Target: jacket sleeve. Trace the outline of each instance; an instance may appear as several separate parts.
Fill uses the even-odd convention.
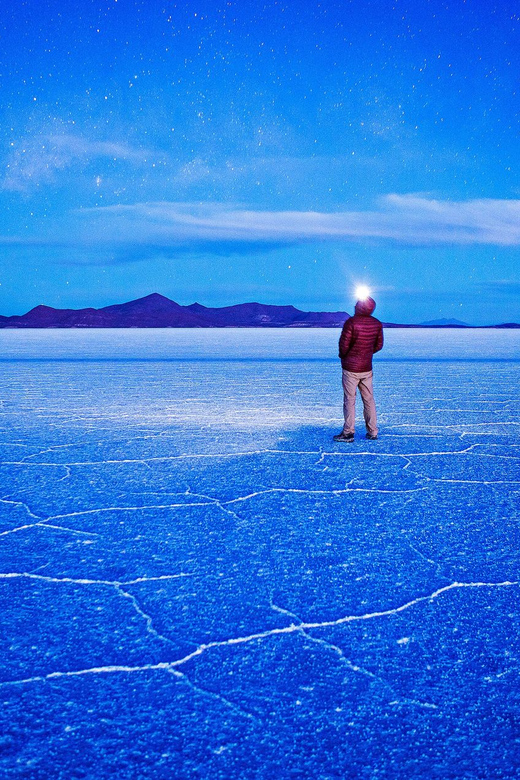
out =
[[[350,319],[345,322],[343,327],[339,342],[339,357],[342,358],[346,357],[351,345],[353,333],[353,327]]]
[[[381,327],[378,333],[376,341],[374,348],[374,354],[382,349],[384,343],[383,328]]]

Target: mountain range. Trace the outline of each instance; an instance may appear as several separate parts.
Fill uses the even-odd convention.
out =
[[[256,303],[248,303],[219,308],[210,308],[197,303],[183,306],[156,292],[142,298],[125,303],[112,305],[101,308],[69,309],[58,309],[42,305],[37,306],[25,314],[6,317],[0,315],[0,328],[145,328],[240,327],[340,327],[349,316],[346,312],[304,312],[292,306],[279,306]]]
[[[133,328],[276,327],[332,327],[339,328],[350,315],[346,312],[305,312],[290,305],[280,306],[255,303],[247,303],[217,308],[206,307],[198,303],[183,306],[160,294],[154,293],[133,301],[107,306],[102,308],[60,309],[39,305],[22,315],[0,316],[0,328]],[[473,327],[457,320],[434,320],[414,325],[401,325],[393,323],[384,323],[385,327],[431,327],[460,328]],[[514,322],[490,327],[509,328],[520,328],[520,324]]]

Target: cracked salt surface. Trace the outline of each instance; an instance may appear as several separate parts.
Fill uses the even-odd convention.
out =
[[[520,335],[516,332],[387,331],[387,344],[376,365],[376,389],[381,431],[379,442],[365,442],[359,416],[359,438],[350,446],[333,444],[331,438],[341,425],[341,392],[335,331],[1,332],[3,383],[0,395],[0,692],[1,702],[0,777],[175,778],[381,777],[514,778],[520,765],[520,742],[516,727],[519,696]]]

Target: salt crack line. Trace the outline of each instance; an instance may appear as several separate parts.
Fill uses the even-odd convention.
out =
[[[74,512],[55,515],[45,518],[40,518],[32,513],[23,502],[0,500],[2,502],[23,506],[31,516],[37,519],[37,523],[27,524],[0,532],[0,537],[9,534],[36,527],[45,527],[69,531],[73,533],[92,535],[98,536],[99,534],[71,529],[60,526],[51,525],[51,521],[110,512],[136,512],[140,510],[150,510],[173,509],[194,507],[215,506],[225,513],[238,519],[237,515],[225,507],[228,502],[221,502],[219,499],[192,493],[188,490],[178,495],[203,498],[203,501],[192,501],[164,504],[148,504],[136,506],[122,506],[102,507]]]
[[[392,494],[403,494],[420,492],[427,489],[422,486],[417,488],[394,490],[379,488],[347,487],[342,489],[323,490],[313,489],[283,488],[271,488],[260,491],[256,491],[252,493],[222,502],[225,505],[233,504],[243,502],[259,496],[275,493],[297,494],[310,495],[344,495],[348,493],[362,492]]]
[[[373,673],[355,664],[347,658],[341,648],[320,638],[314,637],[306,631],[302,629],[302,634],[311,642],[325,647],[335,653],[338,657],[339,662],[347,667],[349,670],[368,677],[376,681],[389,688],[394,692],[389,685],[385,681],[378,677]]]
[[[332,451],[322,452],[319,460],[316,464],[321,464],[326,456],[354,458],[361,456],[395,458],[406,459],[436,457],[444,457],[464,455],[471,453],[476,449],[485,448],[487,451],[490,447],[501,448],[505,445],[498,444],[488,445],[480,443],[475,443],[463,449],[459,450],[442,450],[436,451],[396,453],[378,452],[354,452]],[[496,459],[517,460],[519,456],[515,455],[499,455],[486,452],[484,453],[479,453],[479,457],[483,457]],[[515,447],[520,445],[508,445],[508,448]]]
[[[415,706],[426,709],[432,709],[436,710],[439,709],[437,705],[433,703],[427,702],[423,702],[415,699],[403,698],[403,699],[391,701],[389,706],[401,706],[410,705]]]
[[[11,505],[15,507],[22,507],[27,513],[31,517],[38,521],[42,520],[42,518],[32,512],[28,505],[24,502],[19,500],[3,498],[0,499],[0,503],[3,504]]]
[[[77,535],[96,536],[100,536],[97,533],[68,528],[64,526],[54,525],[49,522],[52,518],[43,518],[39,517],[32,512],[27,504],[21,501],[5,499],[0,499],[0,503],[21,507],[27,512],[30,517],[34,518],[37,522],[33,523],[29,523],[0,532],[0,537],[7,536],[17,532],[37,527],[45,528],[49,528],[53,530],[60,530],[72,533]]]
[[[5,536],[25,530],[30,529],[37,527],[45,527],[45,521],[43,520],[39,522],[16,527],[2,532],[0,532],[0,537]]]
[[[369,678],[383,687],[389,690],[393,695],[397,695],[393,686],[386,680],[363,667],[359,666],[346,657],[342,649],[335,644],[327,642],[326,640],[315,637],[303,630],[303,635],[308,638],[311,642],[322,645],[336,654],[340,663],[347,667],[351,671]],[[437,705],[430,703],[405,698],[403,699],[390,702],[391,706],[402,703],[430,709],[438,709]]]
[[[170,462],[178,460],[195,459],[223,459],[228,458],[267,454],[285,454],[290,455],[297,454],[314,455],[319,453],[306,451],[298,452],[287,450],[281,450],[263,449],[261,450],[255,450],[224,453],[182,453],[177,455],[163,456],[155,456],[143,458],[112,459],[77,461],[72,461],[64,463],[44,462],[37,462],[31,463],[24,459],[20,461],[3,461],[4,465],[36,466],[55,467],[65,465],[71,467],[128,464],[140,464],[145,465],[149,463],[160,462]]]
[[[112,459],[85,461],[74,461],[62,463],[56,462],[31,462],[27,459],[45,453],[39,453],[28,456],[20,461],[3,461],[3,465],[54,468],[59,467],[65,469],[65,475],[60,481],[70,477],[70,468],[110,465],[139,464],[147,466],[151,463],[166,463],[181,460],[225,459],[264,455],[305,456],[319,456],[314,465],[321,465],[326,457],[355,458],[363,457],[404,459],[424,457],[453,456],[467,454],[475,448],[487,446],[482,444],[474,444],[463,450],[408,453],[395,453],[366,451],[350,452],[314,450],[292,450],[267,448],[259,450],[252,450],[224,453],[182,453],[178,455],[128,459]],[[485,457],[491,458],[514,459],[517,456],[497,455],[486,453]],[[451,429],[459,431],[461,426],[444,426],[442,430]],[[520,423],[492,423],[496,425],[519,425]],[[461,432],[461,436],[470,435],[466,432]],[[410,427],[408,426],[393,426],[397,427]],[[61,445],[65,447],[74,445]],[[501,445],[490,445],[496,447]]]
[[[152,617],[143,610],[135,596],[127,591],[121,586],[115,586],[117,593],[124,598],[130,600],[134,609],[139,616],[145,620],[147,632],[160,640],[169,644],[173,644],[173,642],[167,637],[158,632],[154,627]]]
[[[281,607],[273,603],[272,596],[270,602],[270,607],[276,612],[285,616],[295,619],[301,623],[303,622],[299,615]]]
[[[149,577],[145,576],[126,581],[114,581],[90,579],[85,578],[55,577],[27,572],[8,572],[4,573],[0,573],[0,579],[9,579],[24,578],[42,581],[52,583],[59,583],[83,585],[99,585],[110,586],[116,588],[127,587],[138,584],[171,580],[193,576],[193,574],[182,572],[178,574],[153,576]]]
[[[183,573],[175,575],[162,575],[155,577],[142,577],[126,582],[99,580],[93,580],[67,577],[59,578],[27,572],[12,573],[0,573],[0,580],[4,579],[25,578],[55,584],[73,584],[83,586],[90,586],[95,585],[112,587],[118,595],[130,601],[134,610],[146,622],[146,631],[161,641],[173,644],[169,638],[161,634],[154,628],[152,617],[145,612],[140,605],[136,597],[124,589],[134,585],[156,581],[171,580],[192,575]]]
[[[78,535],[95,536],[99,537],[100,534],[93,532],[83,531],[66,527],[67,526],[54,525],[47,522],[43,522],[37,525],[39,525],[44,528],[49,528],[55,530],[60,530],[72,533],[73,534]]]
[[[36,458],[43,455],[56,452],[57,450],[70,448],[78,446],[76,443],[69,443],[67,444],[57,445],[44,449],[32,454],[26,456],[21,462],[25,463],[31,459]]]
[[[226,453],[184,453],[168,456],[154,456],[146,458],[93,460],[79,461],[69,461],[65,463],[56,462],[29,463],[26,459],[19,461],[4,461],[4,465],[49,466],[71,467],[105,465],[136,464],[142,464],[168,462],[183,460],[223,459],[263,455],[310,456],[319,456],[320,462],[324,456],[373,457],[401,458],[411,456],[445,455],[462,454],[476,446],[485,446],[473,444],[467,450],[426,453],[395,453],[363,451],[359,452],[345,452],[317,450],[296,450],[268,448],[257,450],[238,451]]]
[[[491,426],[519,426],[520,422],[512,421],[490,421],[483,423],[471,423],[447,425],[446,428],[456,430],[460,429],[464,425],[469,428],[487,428]]]
[[[200,695],[210,698],[215,699],[243,717],[259,723],[259,719],[249,712],[244,710],[234,703],[220,694],[208,690],[194,684],[188,676],[177,670],[170,670],[170,673],[178,679],[182,680],[191,690]]]
[[[195,498],[203,499],[210,502],[220,509],[224,513],[230,516],[239,521],[241,519],[236,513],[229,509],[227,509],[225,505],[228,502],[223,502],[219,499],[204,494],[192,493],[190,486],[183,495],[188,496]]]
[[[322,490],[291,488],[270,488],[223,501],[216,498],[208,497],[207,501],[192,501],[164,504],[150,504],[127,506],[119,506],[101,507],[94,509],[82,510],[77,512],[54,515],[33,525],[44,525],[52,521],[111,512],[134,512],[146,510],[179,509],[185,509],[195,507],[213,506],[219,508],[224,512],[236,517],[236,515],[225,508],[230,505],[245,502],[259,496],[275,493],[314,495],[342,495],[355,492],[393,494],[408,494],[420,492],[427,489],[423,485],[422,487],[397,490],[379,488],[347,487],[342,489]],[[33,527],[29,525],[22,528]]]
[[[0,532],[0,537],[5,536],[33,528],[45,528],[53,530],[59,530],[68,532],[76,535],[97,536],[101,536],[98,533],[85,531],[69,528],[65,526],[51,524],[48,520],[43,519],[38,522],[15,527],[2,532]]]
[[[142,510],[153,510],[170,509],[185,508],[207,506],[219,506],[217,498],[203,502],[184,502],[165,504],[157,504],[130,506],[117,506],[103,507],[56,515],[49,517],[42,521],[42,524],[52,520],[60,520],[68,518],[79,517],[109,512],[136,512]]]
[[[437,482],[451,484],[459,484],[482,485],[488,486],[499,485],[520,485],[520,480],[469,480],[459,479],[437,478],[423,476],[424,479],[430,482]]]
[[[414,546],[406,534],[404,534],[404,538],[408,545],[410,549],[428,563],[435,566],[438,573],[441,569],[443,564],[439,563],[436,561],[427,557],[427,556]]]
[[[424,602],[431,602],[443,594],[455,589],[478,588],[492,588],[518,586],[520,581],[511,581],[507,580],[502,582],[455,582],[440,588],[428,595],[418,597],[395,608],[359,615],[348,615],[338,619],[319,622],[303,622],[252,634],[202,644],[192,652],[181,658],[173,661],[138,666],[116,665],[103,666],[69,671],[58,671],[47,674],[24,679],[0,682],[0,687],[27,684],[35,682],[43,682],[56,679],[80,677],[97,674],[130,673],[153,671],[165,671],[170,672],[203,654],[208,650],[216,648],[228,647],[262,640],[279,635],[302,634],[312,629],[329,628],[355,622],[396,615]],[[27,576],[39,578],[44,575],[13,574],[8,576]]]

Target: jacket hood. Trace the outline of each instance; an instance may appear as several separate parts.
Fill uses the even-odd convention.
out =
[[[355,313],[363,315],[371,315],[376,308],[376,304],[373,298],[369,297],[364,300],[357,301],[355,308]]]

